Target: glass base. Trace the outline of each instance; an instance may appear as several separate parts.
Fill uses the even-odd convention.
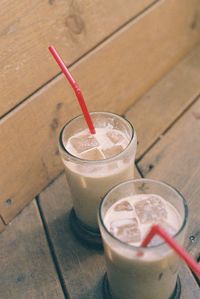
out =
[[[72,209],[69,216],[70,224],[71,228],[74,234],[77,238],[78,240],[87,245],[94,248],[101,249],[103,248],[102,241],[100,233],[100,231],[98,230],[93,229],[85,224],[81,221],[78,218],[73,208]]]
[[[106,272],[103,277],[103,286],[102,284],[103,290],[103,298],[108,299],[112,299],[111,293],[110,292],[109,285],[107,277],[107,276]],[[180,299],[181,293],[181,285],[179,276],[178,276],[175,288],[172,295],[171,295],[169,299]]]

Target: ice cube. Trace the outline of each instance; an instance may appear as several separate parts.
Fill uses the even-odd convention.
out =
[[[167,211],[164,203],[161,199],[161,198],[156,196],[148,195],[149,196],[145,199],[143,199],[135,203],[135,207],[136,213],[142,224],[146,223],[150,223],[152,222],[156,223],[167,218]]]
[[[111,141],[111,142],[115,144],[123,141],[124,138],[123,135],[116,131],[112,130],[110,132],[109,130],[106,134],[107,136]]]
[[[95,137],[93,135],[89,134],[84,134],[84,135],[76,137],[72,137],[70,140],[71,144],[75,149],[78,152],[76,153],[81,153],[88,150],[99,146],[99,144]]]
[[[111,147],[106,149],[102,149],[102,151],[106,158],[108,158],[116,155],[123,151],[123,147],[120,145],[115,145]]]
[[[116,211],[132,211],[133,209],[133,208],[128,201],[123,201],[115,205],[113,210]]]
[[[163,220],[160,224],[163,229],[167,232],[168,232],[169,235],[173,236],[177,231],[177,229],[176,229],[168,223],[164,221],[163,223]],[[161,243],[163,243],[164,240],[159,236],[157,235],[156,234],[150,242],[149,241],[149,246],[153,246],[157,245]]]
[[[88,160],[101,160],[105,158],[104,156],[99,149],[95,148],[91,149],[87,151],[81,153],[80,156],[82,158]]]
[[[122,241],[126,243],[133,243],[141,241],[141,234],[139,229],[138,222],[136,218],[130,218],[128,219],[124,219],[113,221],[111,222],[110,227],[110,232],[117,238]]]
[[[171,236],[175,235],[178,230],[179,229],[177,229],[173,226],[167,222],[166,221],[162,221],[160,224],[162,228],[168,232]]]
[[[160,236],[156,235],[155,235],[151,241],[149,242],[148,247],[155,246],[160,244],[164,242],[164,241]]]

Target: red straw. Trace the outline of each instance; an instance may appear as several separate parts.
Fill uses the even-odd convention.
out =
[[[63,61],[62,59],[56,50],[53,46],[49,46],[49,50],[60,67],[62,71],[66,77],[73,89],[76,95],[78,100],[84,116],[88,126],[91,134],[96,134],[95,129],[89,113],[83,96],[81,91],[77,83],[73,78]]]
[[[153,225],[151,228],[151,229],[147,235],[144,239],[141,244],[142,247],[146,247],[148,244],[156,234],[162,237],[176,252],[187,264],[192,270],[194,272],[199,276],[200,276],[200,265],[195,261],[193,257],[188,254],[177,242],[177,241],[172,238],[171,237],[165,230],[158,225]]]

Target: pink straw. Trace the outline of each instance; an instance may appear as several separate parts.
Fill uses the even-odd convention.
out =
[[[49,46],[49,50],[51,53],[64,74],[72,87],[76,95],[78,100],[84,116],[89,129],[91,134],[95,134],[96,132],[91,118],[86,105],[83,95],[77,83],[73,78],[68,69],[64,63],[62,59],[56,50],[53,46]]]
[[[147,235],[144,239],[141,244],[142,247],[147,247],[148,244],[156,234],[162,237],[176,252],[186,263],[192,270],[194,272],[199,276],[200,276],[200,265],[195,261],[193,257],[188,254],[177,242],[177,241],[172,238],[165,230],[158,225],[153,225],[151,228],[151,229]]]

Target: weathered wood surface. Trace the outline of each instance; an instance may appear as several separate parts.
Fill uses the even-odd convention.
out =
[[[1,89],[0,110],[0,115],[2,115],[56,75],[59,71],[56,65],[52,63],[47,48],[50,43],[55,44],[59,49],[63,55],[67,64],[71,64],[83,55],[90,50],[129,20],[152,4],[156,0],[145,0],[135,1],[127,0],[125,6],[123,0],[112,0],[108,1],[104,0],[87,0],[83,1],[79,0],[72,1],[60,0],[48,0],[44,1],[36,0],[32,2],[25,0],[16,1],[9,0],[0,2],[0,17],[1,21],[0,38],[1,49],[0,64],[1,73],[0,74]]]
[[[51,238],[53,245],[68,292],[70,299],[103,299],[101,290],[102,286],[102,278],[105,271],[105,265],[102,250],[93,250],[82,245],[74,236],[69,226],[69,215],[72,205],[71,194],[64,174],[63,174],[55,180],[52,184],[39,195],[39,202],[48,230],[49,237]],[[139,177],[139,174],[135,168],[135,177]]]
[[[36,204],[34,200],[7,228],[4,232],[0,234],[0,298],[3,299],[45,299],[64,299],[63,294],[57,274],[53,264],[51,255],[48,247],[44,230],[38,211]]]
[[[3,254],[0,250],[0,260],[4,262],[0,270],[0,276],[6,277],[6,283],[0,279],[2,293],[4,299],[19,299],[31,298],[63,298],[57,279],[54,275],[54,268],[48,252],[43,230],[34,201],[10,224],[5,232],[0,235],[0,240],[3,245]],[[67,290],[71,299],[103,299],[101,289],[101,281],[105,268],[103,252],[89,249],[80,244],[70,231],[68,218],[71,205],[71,196],[64,175],[62,175],[41,193],[38,200],[46,230],[56,258],[57,264],[63,278],[64,286]],[[199,244],[198,195],[200,191],[198,182],[200,167],[199,163],[200,131],[200,100],[197,100],[173,125],[163,136],[145,155],[138,165],[144,176],[165,180],[180,189],[187,199],[190,207],[190,224],[188,232],[188,237],[192,235],[193,239],[187,241],[187,247],[195,257],[199,255]],[[200,289],[189,269],[183,266],[180,272],[183,292],[182,299],[200,299]],[[31,269],[32,277],[25,272],[26,268]],[[148,121],[142,124],[148,126]],[[24,269],[20,268],[25,264]],[[156,100],[159,101],[159,95]]]
[[[178,60],[187,52],[200,37],[198,24],[193,21],[197,19],[196,13],[199,2],[195,0],[190,1],[184,0],[164,0],[153,6],[143,14],[133,20],[109,39],[73,66],[71,70],[84,91],[90,110],[110,110],[114,112],[122,113],[157,80]],[[26,203],[43,189],[62,169],[58,155],[57,142],[58,133],[63,123],[81,112],[70,88],[61,74],[54,80],[6,116],[0,122],[0,164],[1,172],[0,191],[0,212],[6,224],[24,207]],[[170,22],[172,12],[174,17],[174,22]],[[49,63],[55,66],[53,59]],[[6,203],[11,198],[11,205]]]
[[[192,274],[191,273],[190,269],[187,268],[187,266],[182,266],[179,272],[179,274],[182,284],[181,283],[182,292],[181,299],[199,299],[200,297],[200,291],[199,287],[196,282]]]
[[[70,229],[69,224],[69,213],[72,206],[71,197],[64,173],[57,179],[45,190],[39,195],[39,201],[48,230],[49,235],[52,241],[53,245],[68,292],[70,299],[103,299],[101,292],[101,280],[105,271],[105,267],[103,255],[103,252],[90,249],[83,246],[76,239]]]
[[[43,230],[36,206],[34,201],[11,223],[5,232],[1,234],[0,238],[1,244],[1,260],[3,266],[0,267],[0,282],[2,285],[0,288],[0,297],[5,299],[46,298],[65,298],[63,297],[52,269],[52,263],[49,256]],[[74,237],[69,228],[68,217],[71,206],[70,194],[64,174],[57,179],[44,191],[40,194],[39,203],[46,228],[48,236],[51,240],[53,250],[58,262],[64,281],[66,287],[71,299],[103,299],[101,288],[101,281],[105,268],[103,253],[99,251],[88,249],[80,244]],[[180,274],[183,284],[183,294],[182,299],[186,299],[190,298],[199,299],[199,290],[191,274],[188,269],[183,268]]]
[[[125,115],[133,124],[136,129],[139,144],[137,152],[137,159],[140,159],[144,152],[148,150],[167,128],[169,128],[173,123],[191,104],[200,93],[200,45],[195,48],[178,64],[165,76],[155,85],[138,101],[128,111]]]
[[[45,190],[39,195],[39,201],[48,230],[49,237],[51,238],[53,245],[68,293],[71,299],[103,299],[102,292],[102,277],[106,269],[104,259],[101,251],[97,251],[89,249],[82,245],[73,235],[69,227],[69,212],[72,206],[70,193],[64,174],[57,179]],[[183,283],[183,292],[182,299],[189,299],[187,298],[199,299],[198,287],[190,271],[184,266],[183,266],[180,272],[180,276]],[[137,177],[140,177],[137,172]]]
[[[199,182],[200,172],[200,97],[198,100],[173,126],[144,157],[140,162],[138,166],[145,177],[160,179],[169,183],[182,192],[188,202],[190,214],[189,220],[188,237],[186,243],[187,249],[196,257],[200,257],[200,229],[199,206],[199,202],[200,186]]]

